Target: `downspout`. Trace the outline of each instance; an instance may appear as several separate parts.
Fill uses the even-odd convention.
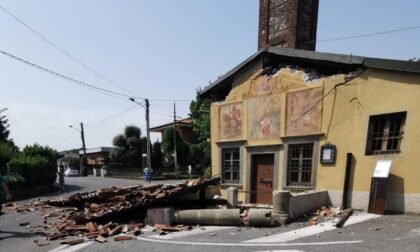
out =
[[[353,157],[352,153],[347,153],[346,164],[345,172],[344,183],[342,199],[342,204],[341,208],[343,209],[347,209],[348,191],[350,175],[352,159]]]

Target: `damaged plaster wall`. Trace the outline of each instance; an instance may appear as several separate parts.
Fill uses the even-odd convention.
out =
[[[221,162],[220,149],[227,146],[241,147],[241,174],[239,186],[239,201],[245,202],[246,196],[246,188],[249,188],[250,179],[247,170],[251,166],[247,162],[248,149],[244,146],[265,146],[282,145],[282,136],[287,136],[286,128],[287,122],[287,95],[292,94],[303,94],[309,90],[318,90],[313,98],[315,102],[325,93],[324,86],[332,86],[343,82],[346,76],[345,74],[325,75],[314,69],[288,65],[279,65],[275,67],[269,67],[262,69],[255,69],[248,79],[239,79],[235,82],[231,91],[223,102],[211,103],[211,117],[212,171],[213,175],[219,174]],[[303,132],[314,134],[322,133],[322,108],[323,102],[321,101],[315,110],[315,115],[319,119],[314,130],[304,130]],[[283,185],[282,172],[277,172],[278,177],[276,177],[278,188],[273,189],[282,189]],[[284,154],[284,148],[280,149],[278,164],[283,164]],[[298,104],[299,109],[303,113],[307,107]],[[306,104],[306,100],[300,100],[300,104]],[[225,197],[227,193],[222,189],[222,193]]]

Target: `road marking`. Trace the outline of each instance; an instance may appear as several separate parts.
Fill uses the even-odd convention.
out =
[[[60,246],[52,250],[48,251],[49,252],[57,252],[61,251],[61,250],[66,248],[70,246],[71,245],[63,245],[61,246]]]
[[[91,245],[94,244],[94,241],[91,241],[87,242],[75,245],[65,245],[58,247],[55,249],[48,251],[51,252],[74,252]]]
[[[184,231],[176,233],[170,233],[166,235],[154,235],[147,237],[149,238],[167,240],[177,238],[186,237],[201,234],[229,229],[233,228],[235,227],[227,226],[205,226],[203,231],[200,227],[194,229],[190,231]]]
[[[333,230],[337,228],[332,221],[328,221],[320,224],[299,229],[283,233],[278,234],[245,241],[247,243],[280,243],[287,242],[306,237]],[[358,223],[372,219],[380,217],[380,215],[368,214],[361,214],[357,215],[351,216],[347,221],[344,226],[346,226]]]
[[[258,247],[262,247],[285,246],[314,246],[318,245],[322,246],[331,245],[354,244],[364,242],[360,240],[348,241],[344,241],[324,242],[320,242],[298,243],[270,243],[272,244],[264,243],[223,243],[201,242],[194,242],[176,241],[146,238],[142,237],[137,237],[138,240],[159,243],[173,244],[180,245],[203,246],[222,246],[245,247],[251,247],[253,246]]]
[[[258,252],[306,252],[302,250],[270,250],[268,251],[255,251]]]

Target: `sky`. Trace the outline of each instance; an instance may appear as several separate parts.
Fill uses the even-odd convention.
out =
[[[188,117],[190,101],[196,97],[197,89],[205,87],[257,51],[258,17],[258,0],[148,0],[86,0],[0,0],[0,5],[76,59],[106,78],[102,78],[87,69],[52,46],[0,9],[0,50],[82,82],[127,95],[123,98],[108,95],[88,89],[0,54],[0,108],[9,108],[4,114],[9,118],[11,137],[19,147],[36,143],[63,150],[81,147],[80,133],[68,126],[80,127],[80,122],[84,123],[86,143],[87,148],[111,146],[113,137],[123,132],[125,125],[136,125],[142,129],[142,135],[146,136],[145,109],[129,101],[128,96],[138,97],[137,102],[143,102],[142,98],[150,99],[150,127],[173,121],[173,107],[175,102],[177,117]],[[350,1],[320,0],[317,39],[321,40],[386,31],[420,25],[420,1],[404,0],[354,0]],[[420,56],[420,28],[363,38],[317,43],[317,51],[406,60]],[[152,141],[158,140],[160,135],[152,132]]]

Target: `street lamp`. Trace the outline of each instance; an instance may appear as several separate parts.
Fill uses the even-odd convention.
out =
[[[147,142],[146,140],[147,146],[146,145],[147,151],[147,158],[146,163],[147,161],[147,167],[151,169],[151,160],[150,145],[150,141],[149,118],[149,100],[147,99],[145,99],[145,106],[141,103],[137,102],[134,98],[129,98],[129,100],[135,103],[144,108],[145,108],[146,114],[145,112],[146,122],[146,126]]]
[[[82,166],[79,173],[80,173],[81,176],[86,176],[85,164],[86,156],[86,151],[85,142],[84,131],[83,122],[81,122],[80,125],[81,129],[79,129],[71,125],[69,125],[69,127],[78,131],[81,133],[82,144],[83,148],[83,153]]]

